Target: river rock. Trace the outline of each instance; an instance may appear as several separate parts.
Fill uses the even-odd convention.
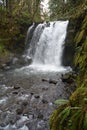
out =
[[[32,115],[30,115],[28,116],[31,121],[34,117],[33,113]]]
[[[42,79],[43,82],[49,82],[51,85],[51,83],[56,85],[58,81],[51,79]]]
[[[38,116],[39,119],[43,119],[43,114],[41,113],[39,113]]]
[[[16,91],[11,92],[14,94],[18,94],[18,92]]]
[[[39,98],[41,97],[37,94],[33,96],[38,99]]]
[[[9,113],[6,117],[5,121],[8,125],[8,123],[14,124],[16,122],[17,118],[16,117],[16,113]]]
[[[54,80],[51,80],[50,78],[49,83],[55,84],[56,85],[58,81]]]
[[[49,86],[44,86],[43,85],[42,90],[48,90]]]
[[[47,104],[49,102],[45,99],[42,99],[43,104]]]
[[[27,106],[28,104],[28,102],[27,101],[23,101],[22,104],[23,106]]]
[[[74,81],[73,73],[68,73],[64,75],[62,75],[62,81],[68,83],[73,83]]]
[[[23,108],[20,106],[21,107],[17,108],[16,113],[19,115],[23,113]]]
[[[13,86],[14,89],[20,89],[20,87],[18,86]]]

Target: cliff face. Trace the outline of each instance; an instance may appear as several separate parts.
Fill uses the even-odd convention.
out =
[[[75,65],[78,66],[79,70],[79,74],[78,78],[77,82],[78,80],[78,85],[82,87],[87,87],[87,15],[84,15],[84,19],[82,20],[80,28],[77,32],[75,38],[76,48],[77,50],[75,56]]]
[[[67,37],[66,37],[64,49],[62,59],[62,64],[65,66],[69,66],[73,67],[74,65],[74,59],[75,49],[75,45],[74,41],[75,33],[76,21],[75,23],[72,19],[71,21],[70,19],[67,31]]]

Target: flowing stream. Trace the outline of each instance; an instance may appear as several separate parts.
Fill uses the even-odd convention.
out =
[[[23,68],[13,70],[9,70],[5,72],[0,74],[0,105],[0,130],[50,130],[49,123],[49,121],[50,115],[57,106],[53,103],[56,99],[63,98],[67,99],[71,93],[71,92],[70,88],[67,93],[67,88],[61,79],[62,74],[67,72],[69,68],[65,68],[62,64],[62,55],[64,47],[65,40],[67,32],[68,21],[54,21],[56,22],[42,23],[36,26],[33,24],[29,29],[27,34],[26,43],[27,48],[26,49],[23,56],[27,62],[31,60],[33,62],[29,65],[21,67]],[[31,37],[30,34],[34,34]]]

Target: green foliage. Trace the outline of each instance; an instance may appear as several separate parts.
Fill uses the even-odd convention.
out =
[[[87,12],[87,5],[86,1],[82,3],[80,3],[76,1],[77,2],[78,10],[73,14],[69,16],[75,19],[82,17],[82,21],[80,21],[80,24],[77,32],[76,33],[75,40],[76,46],[75,63],[75,64],[79,69],[78,78],[77,76],[78,87],[74,93],[73,93],[69,99],[69,102],[63,105],[62,105],[52,113],[50,120],[50,126],[51,130],[87,130],[87,16],[85,12],[86,10]],[[72,3],[73,5],[75,4],[73,3]],[[60,102],[59,100],[59,102],[58,105]]]
[[[50,2],[50,15],[51,13],[50,17],[53,21],[54,18],[54,20],[58,19],[62,19],[66,20],[64,19],[78,18],[79,16],[84,14],[85,11],[86,13],[87,9],[87,1],[85,0],[77,0],[79,1],[75,0],[67,0],[66,4],[64,1],[65,0],[57,0],[53,1],[55,0],[50,0],[49,4]]]
[[[0,44],[0,51],[1,53],[4,49],[4,45],[2,44]]]
[[[75,40],[76,40],[76,44],[78,44],[83,38],[85,31],[86,30],[83,30],[77,34]]]
[[[83,105],[87,102],[85,101],[87,97],[87,88],[85,87],[79,87],[71,96],[70,98],[70,102],[71,106],[76,106],[77,107],[79,105]]]
[[[68,103],[68,100],[63,99],[59,99],[54,102],[56,105],[60,104],[64,104]]]
[[[78,78],[77,82],[78,80],[78,85],[82,87],[87,87],[87,16],[85,16],[82,22],[81,28],[79,32],[79,34],[77,31],[77,35],[75,39],[76,45],[77,49],[78,48],[75,55],[75,65],[79,67],[80,71]]]
[[[61,106],[56,109],[52,114],[50,120],[50,124],[51,130],[86,130],[87,126],[87,101],[86,103],[87,97],[87,88],[78,88],[72,95],[70,98],[69,103]]]
[[[83,125],[84,129],[85,130],[87,130],[87,111],[85,114],[84,123],[84,127]]]
[[[13,52],[13,49],[15,53],[16,50],[20,50],[17,48],[21,48],[22,51],[24,48],[24,42],[27,30],[30,25],[35,21],[35,22],[39,22],[41,21],[40,10],[40,0],[22,0],[24,1],[18,0],[19,1],[11,0],[6,0],[6,7],[4,4],[0,5],[0,44],[2,44],[5,48],[6,49],[7,49]]]

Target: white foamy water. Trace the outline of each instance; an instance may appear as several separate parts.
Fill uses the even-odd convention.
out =
[[[8,98],[6,97],[2,97],[4,98],[0,99],[0,105],[5,103],[6,102]]]
[[[8,124],[7,126],[3,127],[0,126],[0,130],[29,130],[27,126],[26,127],[25,122],[29,120],[30,119],[25,116],[21,116],[21,117],[14,125]],[[20,126],[22,127],[19,127]]]
[[[16,125],[11,125],[9,124],[5,127],[0,127],[0,130],[29,130],[27,126],[25,125],[19,128],[16,127]]]
[[[56,22],[52,22],[40,24],[37,26],[34,32],[34,34],[31,41],[29,50],[27,50],[28,54],[27,52],[26,57],[31,57],[33,61],[31,65],[26,68],[28,68],[39,71],[57,71],[59,72],[64,71],[67,69],[62,66],[62,57],[64,46],[66,36],[67,32],[68,21],[54,21]],[[38,35],[38,29],[41,30],[42,30],[40,35],[39,33],[39,36]],[[35,42],[35,38],[38,37],[40,37],[39,38],[37,42]],[[32,58],[31,56],[32,54]]]

